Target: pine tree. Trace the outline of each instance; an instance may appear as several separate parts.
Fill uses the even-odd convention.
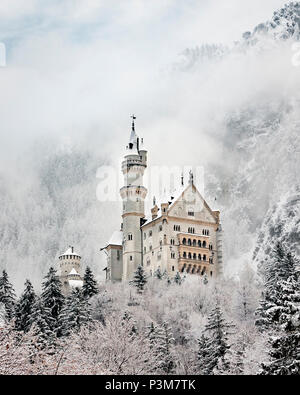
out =
[[[163,275],[159,267],[154,273],[154,277],[155,277],[160,280],[163,278]]]
[[[15,292],[12,285],[9,281],[7,273],[4,269],[0,278],[0,304],[3,304],[5,312],[4,317],[5,321],[9,321],[14,317],[15,311],[15,301],[16,297]]]
[[[61,329],[62,335],[67,336],[72,332],[76,332],[80,329],[82,325],[86,324],[91,321],[91,317],[90,306],[87,300],[83,295],[83,291],[76,287],[67,298],[63,308],[62,309],[60,315],[60,319]]]
[[[49,315],[47,318],[50,329],[60,335],[59,322],[59,316],[64,303],[64,297],[61,291],[61,283],[55,269],[51,267],[48,272],[42,284],[42,289],[41,300],[44,308],[49,309]]]
[[[145,286],[147,282],[147,278],[143,268],[140,264],[134,274],[133,280],[130,283],[136,287],[138,292],[138,293],[142,293],[144,290]]]
[[[138,331],[136,323],[133,319],[131,314],[127,311],[125,311],[123,316],[122,319],[123,321],[127,322],[131,322],[132,324],[131,334],[137,334],[138,332]]]
[[[198,340],[198,356],[197,354],[198,364],[199,370],[201,375],[207,375],[211,372],[208,369],[207,361],[208,361],[210,350],[210,345],[208,337],[203,333],[199,339]]]
[[[299,281],[297,267],[295,260],[289,251],[288,253],[281,244],[277,244],[276,249],[271,257],[264,270],[265,287],[263,298],[257,311],[258,318],[256,322],[260,329],[270,333],[270,363],[263,364],[260,374],[267,375],[271,374],[274,375],[299,375],[300,371],[300,302]]]
[[[87,267],[85,271],[85,272],[83,280],[83,293],[84,297],[90,298],[91,297],[99,292],[97,285],[97,283],[91,270],[90,267]]]
[[[300,301],[299,286],[299,281],[297,269],[297,265],[291,254],[286,252],[281,244],[278,244],[274,253],[267,265],[264,272],[264,279],[265,279],[263,296],[259,307],[256,312],[257,318],[256,325],[262,330],[272,330],[283,329],[288,331],[293,329],[293,322],[299,314],[299,310],[297,306]]]
[[[18,331],[28,332],[31,326],[31,322],[30,322],[34,307],[36,296],[32,285],[30,281],[26,280],[25,284],[25,288],[16,306],[16,313],[15,326]]]
[[[50,313],[50,309],[46,308],[43,304],[40,298],[36,297],[35,302],[33,306],[32,313],[29,318],[29,326],[31,327],[31,331],[34,339],[36,337],[35,347],[39,349],[50,348],[55,346],[56,342],[56,336],[54,332],[49,325],[48,320]]]
[[[177,272],[174,278],[174,282],[179,285],[183,284],[182,283],[182,279],[179,273],[180,272]]]
[[[161,327],[156,328],[156,333],[154,336],[156,340],[156,352],[159,357],[160,361],[160,367],[165,374],[170,374],[174,371],[175,367],[175,362],[172,353],[172,346],[175,341],[172,334],[171,329],[166,321]]]
[[[234,327],[232,324],[227,323],[223,317],[223,314],[218,302],[212,311],[208,318],[208,322],[205,328],[205,330],[209,335],[208,339],[203,337],[199,340],[199,344],[205,348],[201,351],[203,355],[203,359],[201,363],[202,366],[205,366],[204,374],[214,374],[214,369],[221,365],[223,370],[227,369],[229,368],[228,363],[225,357],[230,347],[228,343],[228,337],[230,329]],[[206,344],[203,343],[205,339]],[[200,347],[199,350],[200,353]]]

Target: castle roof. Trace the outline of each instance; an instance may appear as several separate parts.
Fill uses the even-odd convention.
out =
[[[69,247],[65,252],[66,253],[61,254],[59,257],[59,258],[67,255],[77,256],[77,257],[81,258],[81,256],[79,254],[74,251],[74,247],[70,246]]]
[[[123,239],[123,232],[121,231],[114,231],[110,239],[109,240],[108,245],[118,245],[118,246],[122,245]]]
[[[70,287],[79,288],[83,286],[83,281],[81,280],[77,280],[71,279],[73,280],[68,280],[68,284],[69,282]]]

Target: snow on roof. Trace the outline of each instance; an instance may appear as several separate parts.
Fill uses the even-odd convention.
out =
[[[70,246],[65,252],[66,253],[61,254],[60,257],[63,256],[67,255],[71,255],[80,257],[80,255],[78,253],[74,252],[74,248]]]
[[[83,286],[83,281],[81,280],[68,280],[70,287],[78,288]]]
[[[78,273],[75,268],[72,268],[72,269],[69,274],[74,275],[78,275]]]
[[[122,245],[123,239],[123,232],[121,231],[114,231],[108,243],[108,245]]]

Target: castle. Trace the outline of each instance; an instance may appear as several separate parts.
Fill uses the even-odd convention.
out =
[[[69,293],[72,288],[82,288],[83,282],[81,272],[81,256],[74,251],[74,247],[70,246],[66,251],[66,252],[59,256],[59,267],[60,279],[62,286],[62,290],[65,295]]]
[[[166,272],[170,277],[174,277],[177,272],[214,277],[220,273],[222,265],[222,230],[220,222],[220,211],[212,211],[194,184],[193,175],[190,171],[188,186],[184,186],[183,176],[181,182],[181,190],[175,195],[158,202],[154,199],[150,217],[146,217],[144,203],[148,191],[143,184],[143,176],[147,166],[147,152],[143,145],[143,140],[138,137],[135,130],[135,119],[133,115],[132,126],[129,143],[122,164],[122,170],[124,177],[124,186],[120,189],[123,205],[121,230],[114,232],[104,249],[107,254],[107,278],[112,281],[127,281],[131,280],[138,266],[142,265],[148,275],[153,275],[158,268],[162,273]]]

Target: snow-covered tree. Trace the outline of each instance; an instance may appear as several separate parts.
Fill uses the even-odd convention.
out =
[[[26,280],[25,284],[25,288],[23,292],[16,305],[15,322],[15,326],[18,331],[28,332],[31,326],[31,315],[32,317],[36,296],[33,287],[30,281]]]
[[[53,322],[49,320],[49,315],[51,315],[51,311],[49,308],[45,307],[41,299],[42,298],[36,298],[33,306],[32,313],[29,319],[29,325],[31,329],[32,336],[35,338],[34,347],[40,350],[49,347],[55,346],[56,342],[56,335],[54,329],[50,326],[49,322]]]
[[[263,330],[278,329],[291,330],[294,326],[293,321],[299,319],[299,308],[297,307],[300,301],[299,282],[297,267],[297,263],[289,252],[287,252],[281,244],[277,244],[276,249],[265,266],[263,275],[265,281],[263,295],[260,305],[256,313],[258,317],[256,324]]]
[[[242,321],[253,321],[254,314],[258,306],[259,298],[258,288],[256,284],[255,271],[247,264],[245,264],[240,274],[239,278],[239,282],[236,287],[234,294],[234,309],[238,318]]]
[[[211,370],[208,365],[208,362],[210,350],[211,345],[210,344],[209,339],[203,332],[201,336],[198,340],[198,356],[197,354],[198,359],[198,363],[199,373],[202,375],[206,375],[210,374]]]
[[[256,322],[259,327],[263,330],[267,330],[270,334],[270,362],[263,364],[260,373],[266,375],[299,375],[300,371],[300,305],[299,276],[297,263],[290,252],[287,252],[285,247],[278,243],[275,252],[266,266],[264,272],[265,284],[264,297],[257,312],[258,318]]]
[[[57,273],[55,269],[51,267],[46,275],[42,284],[42,290],[41,299],[43,307],[49,311],[47,318],[48,323],[51,330],[57,332],[59,335],[59,315],[64,303],[64,297],[61,290],[61,283],[56,273]]]
[[[157,327],[155,336],[156,342],[156,352],[159,357],[160,361],[160,367],[163,372],[167,374],[171,374],[175,368],[175,362],[172,348],[174,344],[174,340],[171,329],[167,322],[164,322],[161,327]]]
[[[67,298],[63,307],[61,310],[59,319],[61,328],[61,332],[64,336],[68,335],[73,331],[78,331],[82,325],[89,323],[91,321],[91,317],[90,306],[87,300],[83,295],[83,291],[76,287]]]
[[[9,321],[14,317],[15,311],[15,301],[16,297],[15,292],[12,285],[9,281],[8,275],[6,271],[4,269],[0,278],[0,305],[2,304],[4,307],[5,312],[4,317],[5,321]]]
[[[154,273],[154,277],[161,280],[163,277],[164,276],[160,269],[161,268],[157,268],[157,269]]]
[[[83,281],[83,293],[84,297],[90,298],[91,297],[99,292],[96,280],[95,281],[94,275],[92,271],[89,266],[87,266],[85,271]]]
[[[140,264],[134,274],[133,280],[130,283],[136,287],[139,294],[143,293],[145,286],[147,282],[147,278],[144,270],[142,266]]]
[[[177,272],[174,278],[174,282],[179,285],[182,283],[182,279],[179,273],[180,272]]]
[[[227,323],[223,317],[223,313],[218,301],[208,317],[208,321],[205,327],[205,331],[209,336],[202,336],[199,340],[199,351],[198,355],[201,359],[200,365],[203,370],[204,374],[214,374],[214,370],[222,365],[222,370],[229,369],[228,362],[226,358],[226,354],[230,348],[228,341],[228,336],[234,325]]]

